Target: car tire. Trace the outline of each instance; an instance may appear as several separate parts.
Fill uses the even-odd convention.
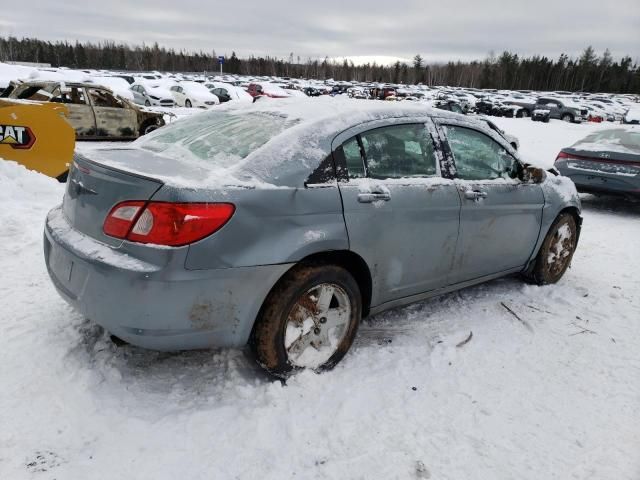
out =
[[[152,122],[148,122],[142,125],[140,129],[139,136],[143,136],[159,128],[159,126],[157,123],[150,121]]]
[[[151,106],[151,102],[147,99],[146,101],[145,99],[145,104],[143,104],[147,107],[150,107]]]
[[[533,263],[528,271],[524,273],[524,277],[528,282],[540,285],[553,284],[560,280],[568,268],[570,264],[577,245],[578,237],[578,228],[575,217],[568,212],[564,212],[557,217],[552,224]]]
[[[187,108],[191,108],[192,106],[192,104],[190,100],[188,98],[185,102],[185,107]]]
[[[301,265],[295,267],[286,274],[271,291],[264,303],[253,330],[251,344],[259,364],[271,374],[283,378],[298,370],[307,368],[318,372],[331,369],[344,357],[353,342],[361,319],[362,305],[360,290],[352,275],[344,268],[334,265]]]
[[[531,116],[529,111],[526,109],[522,109],[521,113],[521,117],[523,118],[527,118]]]
[[[573,115],[567,113],[562,115],[561,120],[568,123],[573,123],[574,119]]]

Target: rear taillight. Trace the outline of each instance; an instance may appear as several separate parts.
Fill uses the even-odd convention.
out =
[[[573,158],[569,154],[563,151],[560,151],[556,158],[554,163],[561,159],[566,159]]]
[[[182,203],[127,201],[115,205],[105,219],[103,230],[106,235],[140,243],[148,243],[169,246],[183,246],[205,238],[218,230],[227,223],[234,213],[235,205],[227,203]]]

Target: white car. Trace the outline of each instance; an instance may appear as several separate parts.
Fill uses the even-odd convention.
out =
[[[139,82],[130,86],[130,90],[133,95],[134,102],[141,105],[150,106],[172,107],[176,104],[171,91],[161,85],[157,85]]]
[[[217,82],[208,82],[203,85],[212,93],[218,97],[221,103],[224,103],[228,101],[236,101],[249,103],[253,102],[253,98],[243,89],[227,83]]]
[[[177,105],[189,108],[193,107],[208,108],[215,105],[219,105],[220,101],[218,97],[209,91],[203,84],[191,81],[184,81],[170,87],[171,92]]]
[[[623,119],[623,123],[628,124],[640,124],[640,106],[633,106],[628,111]]]

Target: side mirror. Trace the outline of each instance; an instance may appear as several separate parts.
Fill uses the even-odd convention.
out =
[[[544,169],[536,167],[529,165],[524,165],[520,175],[520,179],[525,183],[539,184],[543,183],[546,178],[546,172]]]

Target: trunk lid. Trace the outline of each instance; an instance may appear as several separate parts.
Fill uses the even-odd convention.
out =
[[[68,177],[67,186],[63,202],[63,211],[66,218],[74,229],[86,235],[112,246],[122,245],[122,240],[105,235],[103,231],[103,223],[108,213],[116,204],[126,200],[149,200],[158,189],[164,184],[159,180],[107,166],[92,160],[80,154],[76,154]]]

